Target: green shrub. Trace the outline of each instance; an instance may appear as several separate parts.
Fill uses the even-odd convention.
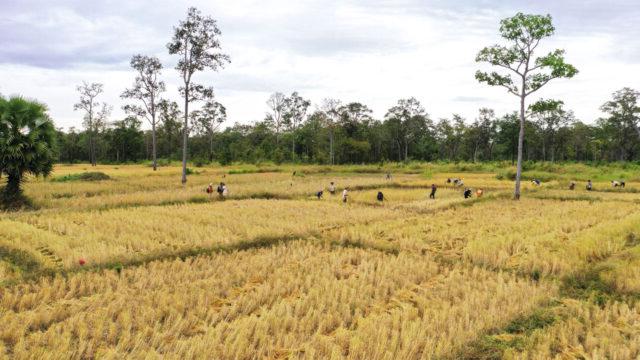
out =
[[[82,181],[96,181],[109,180],[110,178],[108,175],[102,172],[85,172],[83,173],[69,174],[64,176],[58,177],[53,178],[52,181],[57,182]]]

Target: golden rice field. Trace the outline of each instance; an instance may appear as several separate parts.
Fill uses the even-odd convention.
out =
[[[571,192],[564,177],[537,186],[525,182],[522,201],[510,200],[512,182],[487,172],[394,171],[388,180],[383,169],[309,166],[197,168],[184,188],[179,182],[179,167],[163,167],[155,173],[143,165],[109,166],[57,165],[51,180],[31,179],[25,191],[40,209],[0,215],[0,359],[120,359],[125,358],[218,359],[640,359],[640,199],[640,183],[628,182],[626,189],[612,189],[604,180],[595,184],[596,191],[587,192],[581,184]],[[111,179],[99,181],[53,181],[61,177],[86,171],[103,171]],[[224,181],[230,189],[227,200],[204,193],[206,185]],[[461,192],[466,187],[485,190],[483,196],[464,199]],[[461,177],[465,185],[458,188],[446,182],[446,178]],[[337,183],[337,195],[326,192],[330,181]],[[350,189],[347,204],[340,200],[343,187]],[[438,186],[435,200],[428,198],[433,183]],[[375,200],[378,190],[385,194],[385,202]],[[322,200],[313,196],[319,190],[325,190]]]

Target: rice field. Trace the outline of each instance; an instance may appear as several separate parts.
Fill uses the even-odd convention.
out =
[[[162,167],[157,173],[138,165],[105,166],[59,165],[50,180],[35,179],[26,184],[26,192],[40,209],[0,215],[0,359],[65,358],[326,359],[640,359],[640,210],[640,183],[629,181],[625,189],[612,189],[603,177],[590,192],[579,186],[570,191],[561,177],[538,186],[526,182],[521,202],[510,200],[512,183],[491,172],[457,172],[429,167],[394,170],[389,180],[385,170],[368,167],[328,167],[309,166],[197,168],[184,188],[179,182],[179,167]],[[103,181],[60,180],[65,175],[99,170],[111,178]],[[203,191],[209,183],[228,185],[230,197],[223,199]],[[446,179],[463,178],[464,186],[456,187]],[[468,200],[461,195],[465,186],[475,190]],[[428,198],[432,183],[438,186],[435,200]],[[327,193],[330,181],[336,183],[337,195]],[[340,193],[347,186],[348,201],[343,203]],[[375,198],[380,190],[386,198],[381,202]],[[324,189],[321,200],[314,195]]]

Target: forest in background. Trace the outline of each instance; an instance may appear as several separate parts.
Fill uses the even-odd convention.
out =
[[[237,124],[218,130],[226,118],[223,105],[216,103],[215,109],[204,109],[190,113],[189,160],[197,164],[242,162],[249,163],[273,162],[277,163],[342,164],[377,163],[385,161],[516,161],[519,124],[518,113],[498,114],[488,108],[480,108],[476,119],[467,119],[455,114],[448,118],[433,119],[416,98],[402,99],[389,109],[383,119],[375,119],[368,105],[356,102],[342,104],[339,100],[327,99],[312,112],[310,102],[294,92],[290,96],[274,93],[267,102],[268,111],[264,120],[248,124]],[[541,100],[531,105],[528,110],[524,148],[524,161],[553,161],[602,162],[640,160],[640,137],[638,129],[640,120],[639,92],[625,87],[617,92],[600,107],[606,115],[590,125],[580,121],[559,100]],[[152,159],[152,132],[142,128],[142,117],[129,116],[119,121],[93,121],[97,162],[104,163],[140,162]],[[182,145],[183,115],[177,103],[163,100],[159,105],[157,127],[157,157],[168,161],[181,159]],[[90,162],[89,131],[71,128],[67,131],[58,130],[58,161],[62,163]]]

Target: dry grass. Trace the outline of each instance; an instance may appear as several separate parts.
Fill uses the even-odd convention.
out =
[[[514,316],[528,311],[544,298],[549,288],[507,275],[474,268],[457,267],[443,268],[428,258],[409,254],[395,256],[364,249],[338,249],[301,243],[259,250],[253,250],[214,257],[200,257],[183,261],[156,262],[146,266],[124,270],[120,276],[113,271],[79,274],[68,279],[58,278],[32,285],[19,286],[5,291],[2,296],[0,321],[4,324],[0,337],[15,357],[43,356],[51,349],[73,357],[136,356],[148,355],[184,358],[273,358],[284,355],[309,358],[329,357],[372,358],[385,353],[394,354],[402,358],[439,356],[449,353],[485,329],[502,325]],[[473,309],[483,309],[495,315],[490,317]]]
[[[54,176],[93,170],[107,173],[112,179],[98,182],[29,182],[27,192],[43,209],[36,211],[0,215],[0,342],[0,358],[202,358],[231,359],[337,358],[358,359],[502,358],[596,358],[629,359],[640,357],[640,320],[640,215],[632,182],[625,191],[565,191],[563,182],[549,181],[539,188],[525,182],[522,201],[509,200],[512,184],[489,173],[434,173],[418,168],[387,181],[381,169],[365,168],[275,167],[269,173],[254,167],[198,168],[185,188],[178,184],[178,167],[164,167],[155,173],[143,166],[57,166]],[[313,194],[330,183],[350,188],[349,202],[343,205],[339,195],[315,199]],[[227,182],[232,198],[222,202],[202,192],[207,183]],[[483,198],[463,199],[462,188],[451,187],[446,178],[462,177],[467,187],[485,189]],[[432,182],[438,185],[437,200],[427,199]],[[386,195],[383,204],[375,200],[378,190]]]

